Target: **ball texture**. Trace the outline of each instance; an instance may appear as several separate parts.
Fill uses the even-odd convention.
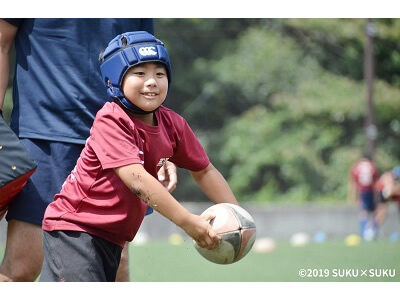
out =
[[[230,264],[238,261],[244,257],[251,249],[256,239],[256,228],[255,223],[251,215],[246,210],[239,206],[226,203],[221,203],[212,206],[203,212],[202,215],[206,214],[210,212],[214,214],[215,218],[209,222],[213,229],[222,239],[220,244],[216,249],[210,250],[200,247],[195,243],[195,247],[200,254],[209,261],[219,264]]]

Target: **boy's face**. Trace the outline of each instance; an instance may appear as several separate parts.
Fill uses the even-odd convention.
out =
[[[166,69],[163,64],[159,63],[147,62],[133,67],[125,74],[122,85],[122,89],[125,97],[135,105],[145,111],[152,111],[159,107],[162,104],[166,97],[168,89],[168,79]]]

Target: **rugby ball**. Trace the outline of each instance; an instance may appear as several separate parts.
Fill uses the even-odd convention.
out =
[[[256,228],[255,223],[251,215],[246,210],[239,206],[226,203],[220,203],[210,207],[202,213],[202,215],[212,212],[216,217],[210,221],[210,224],[214,230],[222,239],[219,245],[216,249],[210,250],[198,246],[196,242],[193,242],[197,251],[205,258],[213,263],[222,264],[230,264],[238,261],[244,257],[251,249],[256,239]]]

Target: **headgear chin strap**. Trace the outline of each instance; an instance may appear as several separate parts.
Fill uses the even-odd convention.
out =
[[[128,69],[139,64],[147,62],[159,62],[165,65],[167,72],[168,82],[170,85],[171,79],[171,68],[168,53],[163,43],[152,35],[145,31],[136,31],[134,32],[127,32],[119,35],[114,38],[100,56],[100,68],[103,81],[107,88],[107,94],[114,100],[115,100],[128,110],[137,114],[148,114],[158,110],[148,111],[143,110],[135,105],[124,96],[121,85],[123,78]]]

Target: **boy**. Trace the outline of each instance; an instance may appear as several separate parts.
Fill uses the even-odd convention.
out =
[[[163,43],[147,32],[140,31],[121,34],[112,40],[100,57],[102,77],[107,87],[107,92],[114,101],[106,104],[97,114],[89,138],[76,166],[67,179],[60,192],[46,210],[43,225],[43,243],[45,258],[40,281],[114,281],[122,247],[126,241],[131,241],[139,228],[148,207],[153,208],[179,226],[201,246],[210,249],[216,248],[220,240],[208,223],[214,216],[199,217],[190,213],[174,199],[156,179],[158,169],[169,159],[180,167],[188,169],[201,188],[214,203],[226,202],[237,204],[236,199],[222,175],[213,167],[201,145],[184,119],[180,116],[162,105],[166,97],[171,79],[171,69],[168,54]]]
[[[377,236],[378,226],[375,218],[376,208],[374,185],[378,177],[378,170],[369,153],[365,152],[364,151],[362,159],[351,168],[349,184],[349,196],[359,203],[361,210],[359,219],[360,229],[360,234],[364,239],[369,240]]]

